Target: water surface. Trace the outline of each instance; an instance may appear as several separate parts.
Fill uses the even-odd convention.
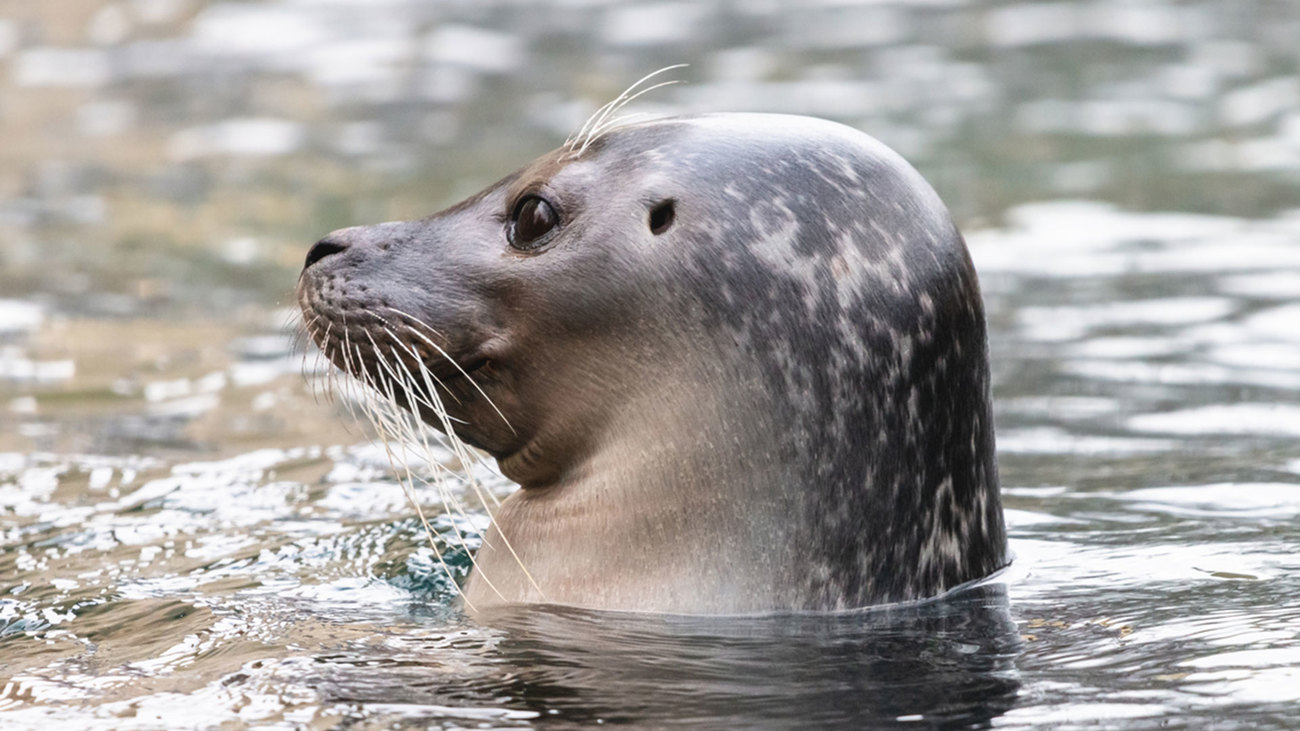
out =
[[[0,3],[0,601],[0,725],[36,728],[535,726],[1038,726],[1295,728],[1300,717],[1300,234],[1300,15],[1288,4],[1260,0],[862,3],[670,2],[425,3],[414,0],[85,0],[51,3]],[[988,302],[1001,476],[1016,564],[995,584],[926,604],[831,616],[704,619],[539,610],[495,617],[490,627],[469,622],[385,458],[341,407],[315,398],[291,339],[293,277],[310,242],[337,226],[427,215],[559,144],[593,109],[649,70],[681,61],[684,84],[656,92],[640,112],[776,110],[838,118],[895,146],[935,184],[966,232]],[[468,562],[450,536],[484,529],[483,512],[447,513],[435,489],[417,488],[454,574]],[[478,474],[500,495],[511,486],[486,472]]]

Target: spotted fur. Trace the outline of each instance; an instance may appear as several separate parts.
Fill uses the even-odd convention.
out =
[[[961,236],[933,190],[897,155],[862,133],[821,120],[767,115],[707,115],[604,129],[541,159],[460,205],[421,221],[343,232],[340,255],[305,269],[300,297],[310,316],[342,325],[341,311],[373,311],[380,301],[395,302],[440,334],[447,361],[487,367],[475,372],[479,393],[453,385],[443,400],[461,436],[497,457],[505,473],[525,486],[497,511],[498,530],[511,539],[531,585],[489,544],[478,559],[501,601],[555,601],[607,608],[716,612],[845,608],[928,597],[994,572],[1007,562],[994,450],[986,332],[978,282]],[[511,211],[528,194],[552,200],[560,220],[553,239],[536,252],[513,251],[507,238]],[[647,231],[648,210],[671,203],[676,217],[665,233]],[[342,296],[330,288],[344,273],[370,293]],[[467,593],[493,603],[473,578]],[[492,397],[501,420],[477,403]]]

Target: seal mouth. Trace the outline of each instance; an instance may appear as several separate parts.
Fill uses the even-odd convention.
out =
[[[366,403],[364,393],[410,414],[419,421],[447,435],[454,442],[479,448],[495,456],[503,451],[501,445],[510,441],[516,431],[494,400],[491,384],[496,380],[493,338],[480,338],[466,328],[455,328],[456,338],[448,337],[418,316],[395,308],[383,299],[344,296],[321,286],[319,278],[305,277],[299,283],[298,300],[303,315],[302,334],[316,346],[322,358],[338,369],[330,373],[346,374],[362,387],[362,394],[334,380],[333,374],[327,378],[327,389],[349,393],[349,398]],[[498,417],[505,428],[482,424]],[[372,413],[373,407],[362,405],[362,413]]]
[[[434,380],[445,388],[447,384],[465,380],[473,380],[473,376],[488,367],[491,361],[485,357],[467,359],[463,363],[443,358],[438,358],[433,361],[442,367],[433,367],[427,357],[425,360],[424,365]]]
[[[414,395],[427,397],[428,386],[433,385],[449,392],[451,385],[473,381],[473,375],[483,370],[491,360],[475,348],[459,349],[419,319],[395,310],[393,317],[385,317],[373,311],[383,306],[366,306],[354,302],[343,308],[325,300],[307,286],[300,293],[300,304],[305,316],[303,326],[305,333],[327,360],[342,371],[375,388],[382,394],[400,395],[405,390],[417,391]]]
[[[341,370],[384,393],[391,390],[400,395],[403,390],[413,390],[424,396],[430,384],[450,392],[452,385],[473,381],[476,374],[484,370],[491,361],[486,357],[477,355],[455,356],[439,346],[434,346],[420,339],[399,337],[390,329],[384,328],[377,334],[372,328],[352,326],[342,331],[321,332],[319,328],[309,328],[309,336],[329,361]]]

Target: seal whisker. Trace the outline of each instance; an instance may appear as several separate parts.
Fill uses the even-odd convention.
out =
[[[447,341],[449,339],[422,319],[412,314],[397,308],[385,304],[382,308],[409,320],[409,324],[423,328],[433,335]]]
[[[351,354],[355,350],[359,362],[363,359],[359,347],[352,344],[349,329],[348,331],[345,314],[343,330],[343,345],[340,350],[343,357],[347,373],[352,374],[353,378],[343,381],[347,386],[345,392],[344,405],[353,420],[361,421],[357,415],[356,408],[364,405],[363,401],[365,392],[363,388],[369,380],[369,376],[363,370],[359,370],[352,362]],[[356,374],[361,373],[362,381]]]
[[[340,397],[337,393],[337,374],[339,369],[334,363],[333,359],[327,351],[318,349],[318,358],[324,360],[322,370],[325,374],[325,392],[330,403],[337,404]],[[327,323],[326,330],[322,337],[327,346],[338,352],[339,346],[330,342],[330,336],[332,332],[333,322]]]
[[[299,366],[300,373],[303,380],[306,384],[314,404],[320,406],[321,396],[321,392],[320,385],[317,379],[313,378],[309,373],[315,371],[320,359],[319,351],[313,352],[307,352],[305,349],[301,354]]]
[[[379,392],[388,399],[366,398],[366,415],[373,426],[385,451],[386,456],[409,503],[414,509],[426,535],[432,552],[448,578],[450,583],[473,612],[475,606],[460,590],[452,570],[439,550],[432,527],[414,491],[416,478],[410,464],[410,459],[404,456],[409,441],[402,438],[403,428],[401,414],[388,407],[395,403],[392,380],[387,382],[387,392]],[[462,548],[469,552],[463,537],[451,522]],[[394,437],[400,446],[404,455],[399,457],[393,447]],[[446,496],[440,488],[439,492],[446,504]],[[401,478],[402,470],[406,475],[406,481]]]
[[[422,404],[429,407],[438,417],[440,421],[451,420],[467,423],[462,420],[451,417],[442,403],[433,383],[429,383],[427,377],[425,385],[430,390],[427,396],[416,388],[417,382],[402,358],[397,356],[396,360],[408,377],[411,388],[407,391],[415,400],[417,404]],[[401,342],[396,333],[386,326],[385,331],[405,352],[409,354],[421,369],[428,371],[419,353],[413,346]],[[428,376],[433,382],[447,390],[445,385],[441,379],[429,372]],[[448,391],[456,402],[461,402]]]
[[[394,342],[402,344],[403,349],[409,352],[412,358],[423,365],[423,357],[418,351],[408,344],[402,342],[402,338],[391,328],[396,325],[384,319],[384,330]],[[443,380],[434,376],[437,385],[441,386],[456,404],[461,404],[460,400],[451,390],[447,388]],[[409,325],[402,322],[401,326],[405,331],[409,331],[412,335],[418,337],[423,337]],[[461,369],[459,365],[451,361],[468,380],[468,374]]]
[[[607,102],[601,106],[590,116],[584,121],[583,125],[568,138],[566,140],[563,147],[570,152],[574,152],[576,147],[580,141],[586,138],[589,127],[595,124],[599,124],[598,120],[602,119],[606,112],[618,99]]]
[[[449,421],[451,417],[447,414],[445,409],[439,404],[435,411],[442,422],[444,430],[456,455],[466,469],[466,476],[482,505],[488,513],[490,519],[495,520],[495,516],[484,495],[490,498],[493,506],[501,503],[492,492],[484,490],[470,468],[483,462],[471,451],[455,433]],[[427,388],[432,390],[433,386],[430,380],[434,377],[422,360],[416,360]]]
[[[455,473],[436,460],[428,438],[430,430],[419,419],[405,418],[401,422],[406,429],[411,442],[420,444],[424,450],[427,464],[434,466],[439,478],[435,483],[414,474],[409,467],[409,461],[404,462],[408,480],[418,480],[426,486],[432,486],[437,490],[445,505],[455,511],[469,523],[469,517],[460,500],[453,495],[447,487],[447,477]],[[466,469],[465,474],[488,513],[490,521],[495,519],[483,500],[482,492],[469,467],[478,462],[468,455],[463,445],[451,430],[450,425],[444,421],[447,437],[454,445],[454,450]],[[475,569],[481,571],[475,556],[455,522],[451,521],[452,529]],[[415,390],[414,378],[399,357],[396,361],[406,373],[408,390]],[[446,416],[445,409],[439,404],[431,407],[441,418]],[[500,592],[485,576],[485,583],[501,598]],[[395,396],[390,388],[388,392],[390,404],[395,404]],[[414,496],[412,491],[408,496],[414,504]],[[426,387],[432,388],[431,384],[426,382]]]
[[[321,316],[317,314],[308,321],[303,323],[300,333],[305,334],[301,339],[302,357],[301,370],[303,378],[308,383],[313,401],[319,406],[322,388],[319,379],[308,377],[308,359],[311,358],[313,372],[329,372],[320,366],[325,358],[320,345],[312,334],[318,327]],[[328,328],[326,333],[321,339],[328,343]],[[309,342],[312,347],[309,353],[307,346]]]
[[[281,319],[279,330],[282,334],[287,334],[290,339],[290,352],[304,355],[304,360],[308,352],[306,344],[309,340],[309,328],[304,319],[302,310],[296,312],[290,311],[285,313]],[[318,318],[319,314],[313,314],[312,319]]]
[[[322,316],[314,312],[310,318],[299,317],[296,324],[287,322],[284,326],[292,333],[292,340],[291,349],[304,355],[308,353],[307,343],[309,342],[314,346],[316,345],[312,333],[314,326]]]
[[[443,348],[439,346],[431,339],[409,325],[407,325],[408,330],[416,337],[434,349],[456,368],[485,400],[511,431],[515,432],[514,428],[499,408],[472,377],[469,373],[464,370]],[[391,307],[387,307],[387,309],[397,314],[410,319],[419,325],[425,325],[419,318]],[[433,328],[425,326],[432,332],[437,333]]]
[[[433,384],[437,379],[427,367],[410,344],[402,344],[411,354],[419,367],[429,398],[419,395],[419,391],[415,386],[415,377],[400,357],[395,359],[406,375],[409,384],[408,393],[414,393],[419,401],[430,407],[441,423],[446,437],[445,442],[466,469],[466,477],[491,519],[495,519],[488,502],[484,497],[484,491],[469,467],[482,462],[456,434],[451,422],[452,418],[443,405]],[[497,497],[489,491],[485,494],[491,498],[492,503],[499,505]],[[397,342],[395,335],[389,330],[390,335]]]
[[[304,378],[307,382],[314,403],[319,406],[323,397],[329,401],[329,389],[321,384],[320,379],[308,376],[307,373],[309,368],[314,373],[323,373],[328,371],[323,367],[323,357],[318,351],[311,356],[311,366],[308,365],[308,355],[304,354],[301,366]]]
[[[591,131],[602,124],[609,116],[646,91],[650,91],[665,84],[657,84],[649,89],[633,94],[639,86],[652,78],[666,72],[688,66],[688,64],[676,64],[661,68],[643,77],[631,85],[614,99],[597,109],[571,137],[566,140],[564,146],[569,152],[580,155],[592,141]]]
[[[371,338],[379,364],[389,376],[382,388],[375,389],[387,398],[383,402],[386,412],[391,414],[389,423],[399,428],[411,443],[422,442],[429,456],[428,463],[438,467],[442,467],[433,456],[426,437],[428,430],[422,419],[412,411],[398,406],[395,389],[396,382],[400,381],[409,404],[413,397],[417,403],[424,403],[439,418],[447,432],[448,443],[456,457],[464,463],[473,461],[462,442],[455,434],[448,422],[449,418],[435,391],[430,391],[432,401],[420,395],[414,377],[400,357],[392,358],[403,371],[399,374],[383,356],[382,352]],[[426,382],[426,388],[432,386]]]
[[[639,119],[643,119],[651,115],[644,112],[636,112],[612,117],[592,130],[590,137],[593,142],[608,131],[623,125],[629,124],[634,121]],[[667,82],[646,90],[647,92],[660,87],[681,82]],[[582,148],[585,149],[587,145]]]
[[[345,388],[340,385],[340,378],[348,374],[344,373],[339,366],[334,364],[334,355],[326,354],[321,357],[325,360],[322,366],[325,376],[323,388],[328,403],[333,406],[347,408],[347,402],[348,395]],[[330,351],[334,354],[340,354],[341,348],[335,345]],[[350,422],[344,421],[345,429]]]
[[[400,326],[415,336],[426,342],[456,367],[458,371],[472,383],[473,381],[465,371],[439,347],[414,329],[412,325],[406,322],[394,323],[386,318],[376,315],[383,325],[383,329],[396,344],[403,341],[392,328]],[[417,324],[424,324],[414,316],[386,305],[381,308],[392,312]],[[442,380],[435,377],[438,385],[442,386],[455,403],[461,403],[459,398],[446,387]],[[412,357],[418,361],[423,361],[423,356],[417,351],[412,351]],[[446,340],[446,338],[426,325],[425,327],[438,336]],[[487,394],[483,394],[485,399]]]
[[[430,547],[453,586],[457,586],[454,574],[437,546],[431,526],[414,491],[417,478],[428,487],[429,481],[417,477],[410,465],[410,460],[406,455],[414,429],[398,410],[393,409],[395,395],[390,381],[387,391],[388,401],[376,400],[372,414],[383,426],[382,432],[392,432],[397,436],[403,454],[399,457],[394,451],[389,440],[384,438],[385,452],[409,502],[415,510],[430,542]],[[464,516],[463,509],[446,488],[445,481],[439,480],[435,486],[445,506],[458,511]],[[464,537],[452,519],[450,523],[461,548],[469,555],[473,565],[477,565]],[[435,466],[435,472],[440,467],[435,460],[429,459],[426,463]],[[406,481],[401,481],[400,472],[405,471]],[[406,438],[401,438],[401,431],[407,431]],[[473,604],[466,599],[467,605],[473,610]],[[494,593],[501,594],[492,586]]]
[[[449,421],[442,420],[444,432],[448,437],[447,441],[460,461],[469,484],[476,494],[492,522],[496,523],[496,519],[484,495],[490,496],[493,502],[498,502],[491,492],[485,490],[473,473],[473,467],[480,462],[456,435]],[[384,358],[384,352],[371,335],[367,333],[378,363],[392,377],[386,393],[392,403],[396,404],[396,397],[391,385],[393,381],[403,380],[401,376]],[[499,524],[496,524],[503,543],[534,588],[544,597],[545,594],[530,573]],[[424,365],[422,359],[416,357],[415,362],[420,364],[426,387],[432,398],[437,399],[437,394],[430,379],[432,375]],[[396,349],[389,347],[396,363],[413,379],[402,358],[398,357]],[[440,418],[447,413],[440,403],[429,405]],[[415,386],[408,380],[406,393],[417,393]],[[390,330],[388,332],[395,345],[402,344]]]
[[[597,126],[612,112],[622,106],[621,102],[635,89],[646,81],[661,73],[683,66],[679,65],[662,68],[648,74],[635,82],[616,97],[597,109],[571,137],[566,140],[565,147],[571,151],[577,146],[578,142],[587,138],[589,134],[589,130]]]
[[[351,395],[355,392],[355,378],[334,364],[332,357],[318,352],[317,358],[322,361],[322,370],[325,374],[324,393],[328,403],[336,407],[340,405],[349,412],[350,419],[346,419],[341,422],[343,429],[349,434],[355,434],[351,425],[362,421],[357,415],[353,405],[355,397]],[[343,349],[336,347],[333,352],[341,354]]]
[[[376,415],[383,417],[384,426],[400,436],[404,436],[403,451],[406,444],[422,444],[428,457],[425,462],[432,466],[441,474],[452,474],[451,470],[442,465],[435,459],[427,439],[428,430],[422,420],[398,408],[394,386],[397,381],[404,381],[406,393],[416,393],[414,378],[400,357],[393,358],[406,374],[405,378],[388,363],[385,353],[367,332],[379,364],[389,376],[380,392],[387,397],[387,401],[382,402],[385,408],[376,410]],[[455,434],[449,422],[443,421],[448,444],[461,463],[468,481],[475,491],[488,514],[490,521],[496,521],[483,496],[483,489],[474,476],[472,468],[478,461]],[[459,502],[445,488],[445,479],[436,486],[446,505],[468,520],[468,516]],[[409,500],[415,503],[413,489],[416,478],[409,466],[409,459],[403,458],[403,465],[413,490],[407,493]],[[453,529],[475,568],[478,568],[477,560],[453,522]],[[447,413],[440,403],[430,404],[435,414],[442,416]],[[430,383],[426,379],[426,386],[436,401],[437,396]],[[485,575],[484,582],[496,593],[500,594]],[[426,485],[431,483],[418,477]],[[503,542],[509,543],[502,534]],[[424,364],[418,358],[416,363]],[[415,504],[418,513],[421,508]],[[521,562],[520,567],[527,573]]]
[[[616,127],[620,121],[633,116],[647,116],[643,114],[611,118],[612,115],[636,99],[648,93],[667,86],[684,83],[680,80],[670,80],[653,85],[636,93],[616,100],[612,105],[602,116],[601,120],[588,131],[586,138],[573,155],[579,156],[587,150],[589,146],[607,132]],[[687,64],[680,64],[676,67],[685,66]],[[675,67],[666,67],[664,71]]]

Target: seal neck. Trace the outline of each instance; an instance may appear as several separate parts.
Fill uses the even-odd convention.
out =
[[[539,601],[641,611],[739,613],[793,606],[795,534],[796,481],[775,429],[762,419],[741,419],[746,414],[762,413],[762,400],[745,409],[736,409],[734,399],[762,395],[683,386],[691,381],[679,379],[671,393],[646,394],[604,427],[594,449],[550,485],[519,490],[504,502],[477,558],[478,567],[465,592],[476,609],[503,603]],[[503,536],[515,552],[505,550]]]

